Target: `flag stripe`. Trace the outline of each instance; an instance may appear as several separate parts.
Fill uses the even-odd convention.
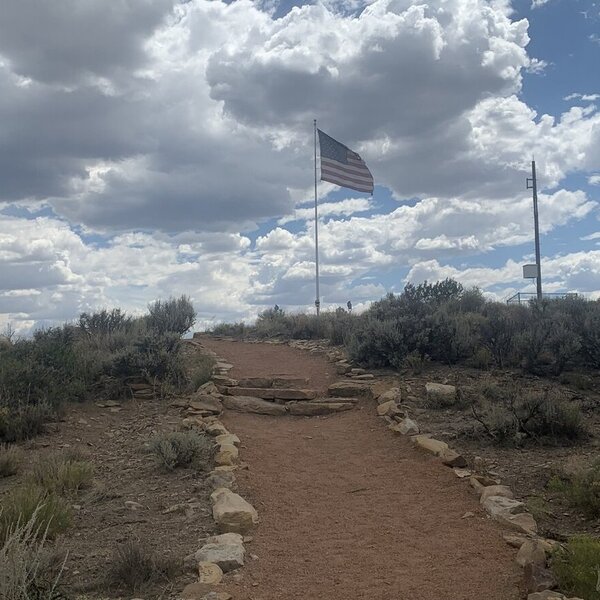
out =
[[[338,177],[352,181],[356,183],[362,183],[372,185],[372,178],[368,177],[362,177],[355,174],[346,172],[340,169],[335,169],[324,167],[323,166],[321,171],[322,175],[327,175],[333,177]]]
[[[352,189],[357,191],[369,193],[373,192],[373,184],[355,183],[342,178],[336,177],[321,176],[321,179],[340,186]]]
[[[349,165],[345,165],[331,159],[321,158],[322,168],[330,167],[328,168],[337,168],[345,172],[352,173],[360,176],[364,176],[372,179],[371,173],[368,169],[364,164],[364,163],[360,166]]]

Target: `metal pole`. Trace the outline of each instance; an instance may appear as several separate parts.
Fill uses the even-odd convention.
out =
[[[314,181],[315,203],[315,257],[316,279],[316,298],[315,303],[317,318],[320,313],[320,300],[319,277],[319,258],[318,235],[318,201],[317,178],[317,120],[314,118]]]
[[[537,297],[538,301],[542,301],[542,290],[541,267],[540,240],[539,231],[538,206],[537,187],[536,165],[535,160],[532,160],[532,183],[533,197],[534,217],[535,239],[535,250],[537,270],[537,276],[536,280],[537,290]]]

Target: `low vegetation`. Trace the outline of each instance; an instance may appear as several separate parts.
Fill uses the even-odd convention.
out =
[[[40,487],[50,493],[55,493],[65,496],[77,494],[81,490],[92,486],[93,472],[93,467],[91,463],[74,454],[64,453],[56,453],[45,457],[34,465],[30,477],[31,483]]]
[[[55,549],[49,550],[46,545],[45,531],[41,529],[41,520],[35,511],[29,520],[24,520],[15,525],[2,539],[0,546],[0,597],[4,600],[25,600],[57,598],[58,585],[61,577],[64,561],[57,560],[59,554]]]
[[[27,483],[11,490],[2,496],[0,507],[0,540],[5,541],[17,529],[23,524],[31,522],[36,534],[41,537],[54,538],[68,528],[71,522],[71,511],[69,502],[55,492],[49,492],[42,487],[31,483]]]
[[[111,588],[120,588],[132,592],[138,591],[148,584],[159,581],[168,581],[174,577],[180,569],[180,564],[172,559],[158,556],[141,543],[137,541],[129,541],[115,549],[110,562],[107,583]]]
[[[142,377],[159,388],[164,385],[170,390],[184,389],[191,383],[181,360],[181,337],[194,323],[195,313],[189,298],[184,297],[151,303],[147,315],[134,318],[117,309],[82,314],[76,324],[68,324],[35,332],[32,339],[3,339],[0,349],[0,442],[12,442],[32,437],[42,432],[46,423],[59,415],[64,402],[83,401],[93,398],[112,397],[126,397],[130,392],[126,382],[133,377]]]
[[[168,470],[173,470],[179,467],[187,467],[191,466],[204,471],[209,470],[213,459],[215,448],[214,442],[210,436],[192,431],[186,432],[173,432],[157,436],[150,441],[149,451],[154,454],[159,465]]]
[[[546,300],[525,306],[486,301],[478,289],[466,289],[456,281],[449,279],[433,284],[407,285],[402,293],[388,295],[373,304],[359,316],[340,308],[317,316],[302,314],[287,314],[278,307],[264,311],[253,325],[236,324],[215,326],[214,334],[240,337],[302,339],[325,338],[336,344],[344,344],[351,358],[366,367],[420,368],[420,361],[435,361],[447,364],[463,364],[481,369],[519,367],[532,374],[557,376],[569,370],[596,369],[600,368],[600,303],[577,298]]]
[[[559,493],[568,501],[571,506],[582,513],[587,517],[591,519],[600,517],[600,461],[596,461],[590,468],[569,475],[555,476],[550,480],[548,487],[550,491]]]
[[[552,558],[552,569],[557,580],[560,588],[565,594],[588,600],[600,600],[600,588],[598,584],[600,580],[600,539],[589,536],[577,536],[570,539],[568,543],[556,551]]]
[[[585,432],[581,412],[578,406],[562,397],[560,393],[550,388],[540,391],[525,390],[516,385],[502,386],[483,384],[470,402],[473,418],[480,424],[482,432],[498,443],[518,443],[529,440],[552,444],[561,443],[570,443],[584,436]]]
[[[5,444],[6,445],[0,445],[0,478],[7,477],[17,474],[19,470],[22,460],[22,451],[16,447]]]

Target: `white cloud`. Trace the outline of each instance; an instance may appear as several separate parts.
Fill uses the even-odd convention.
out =
[[[366,199],[359,198],[355,199],[347,199],[334,202],[327,202],[318,204],[318,214],[320,219],[335,216],[347,216],[368,211],[373,208],[373,203],[371,199]],[[279,225],[284,225],[293,221],[314,219],[314,207],[309,208],[296,208],[293,215],[283,217],[277,221]]]
[[[585,102],[593,102],[600,99],[600,94],[585,94],[573,93],[563,98],[566,101],[577,100],[577,99],[581,100]]]
[[[533,9],[538,8],[548,3],[551,0],[532,0],[531,8]]]
[[[591,185],[600,185],[600,174],[596,174],[588,177],[588,183]]]

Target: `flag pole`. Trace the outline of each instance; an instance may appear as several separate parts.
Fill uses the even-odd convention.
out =
[[[318,234],[318,200],[317,177],[317,120],[314,118],[314,175],[315,211],[315,264],[316,286],[316,298],[315,303],[317,318],[320,313],[320,300],[319,277],[319,257]]]

